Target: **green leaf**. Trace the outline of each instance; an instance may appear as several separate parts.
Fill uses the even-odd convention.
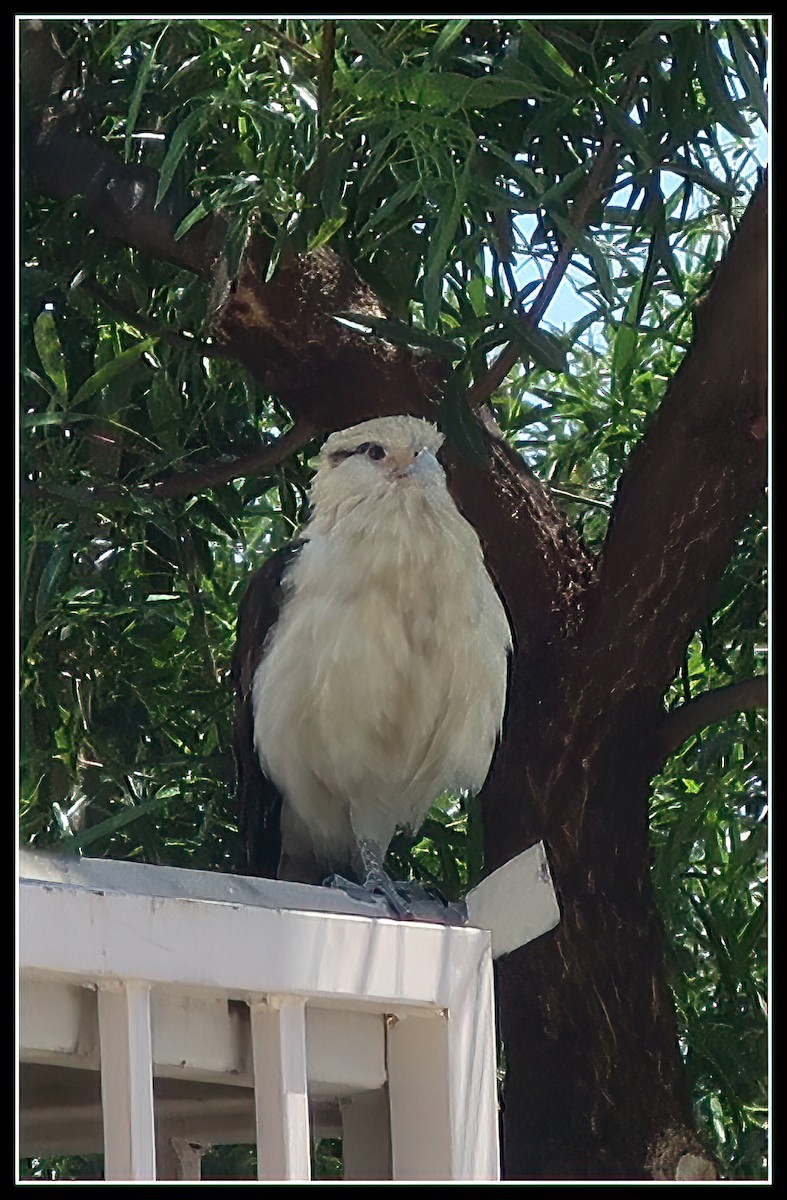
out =
[[[70,412],[61,410],[52,412],[26,413],[22,415],[20,423],[23,428],[35,428],[50,425],[63,425],[67,426],[73,423],[85,420],[95,420],[95,414]]]
[[[729,45],[738,76],[750,102],[766,128],[768,124],[768,102],[759,73],[752,64],[750,44],[742,32],[738,21],[728,20],[723,23],[729,35]]]
[[[155,201],[156,208],[161,203],[169,189],[180,161],[187,149],[192,136],[209,113],[215,106],[215,102],[211,102],[201,106],[190,113],[177,127],[169,143],[167,151],[159,173],[159,181]]]
[[[53,313],[45,309],[36,318],[33,328],[34,343],[43,369],[55,387],[59,398],[65,401],[68,391],[65,361]]]
[[[441,399],[438,424],[448,439],[469,459],[480,465],[486,461],[486,448],[476,414],[468,399],[466,390],[458,373],[455,369],[447,378]]]
[[[639,335],[637,327],[637,317],[643,285],[644,275],[632,288],[623,320],[619,326],[614,339],[611,363],[612,371],[618,383],[619,388],[624,392],[628,389],[639,343]]]
[[[609,303],[615,303],[615,289],[610,273],[606,255],[593,239],[581,231],[568,219],[558,212],[551,212],[550,217],[578,251],[585,254],[592,262],[603,295]]]
[[[128,113],[126,123],[126,131],[124,147],[125,161],[129,162],[131,155],[132,134],[135,130],[142,99],[158,48],[164,35],[169,27],[168,23],[162,30],[158,38],[144,58],[140,66],[129,103]]]
[[[480,110],[491,108],[513,99],[524,99],[532,94],[532,88],[524,81],[499,75],[474,79],[457,73],[419,69],[403,68],[387,71],[370,69],[355,81],[357,93],[362,99],[412,105],[422,108],[445,112]]]
[[[205,201],[200,201],[182,220],[177,227],[173,236],[175,241],[179,240],[196,224],[203,219],[209,214],[210,210]]]
[[[397,189],[390,196],[384,197],[382,203],[377,207],[358,233],[359,240],[368,237],[383,221],[388,221],[401,206],[414,198],[423,187],[422,180],[415,179]]]
[[[505,324],[513,336],[523,344],[530,358],[540,366],[557,373],[568,373],[568,363],[565,349],[561,341],[552,334],[529,324],[526,319],[518,320],[506,317]]]
[[[429,330],[438,326],[442,287],[442,279],[448,260],[450,248],[455,237],[472,176],[475,154],[471,150],[460,174],[455,178],[449,202],[441,205],[440,214],[429,241],[423,282],[424,322]]]
[[[694,165],[677,154],[667,161],[661,164],[661,170],[669,170],[686,178],[723,198],[728,199],[734,198],[739,192],[735,185],[717,177],[710,172]]]
[[[162,789],[161,793],[151,800],[141,802],[125,809],[116,815],[96,824],[82,833],[71,837],[71,843],[74,848],[82,849],[100,840],[108,837],[142,817],[161,807],[170,796],[169,789]]]
[[[51,553],[42,571],[36,593],[35,604],[35,614],[36,622],[41,622],[50,609],[53,599],[57,592],[58,584],[67,564],[70,560],[71,552],[70,543],[64,541],[53,546]]]
[[[328,243],[331,239],[345,223],[347,216],[346,210],[334,216],[326,218],[315,232],[308,238],[308,250],[312,251]]]
[[[389,71],[394,67],[394,63],[371,30],[371,22],[359,20],[344,20],[343,27],[345,32],[356,47],[367,59],[372,66],[385,71]]]
[[[443,53],[463,32],[470,22],[469,18],[448,20],[443,27],[429,54],[429,59],[438,59]]]
[[[540,33],[531,21],[522,19],[519,23],[522,37],[521,57],[527,55],[531,62],[551,78],[564,89],[576,88],[578,80],[575,72],[552,43]]]
[[[724,125],[737,136],[747,140],[751,135],[751,131],[748,123],[742,115],[727,89],[726,71],[715,35],[709,28],[705,27],[701,40],[697,66],[702,86],[714,118]]]
[[[375,336],[389,342],[425,350],[451,361],[464,357],[464,348],[456,342],[391,318],[385,318],[349,311],[341,311],[333,314],[334,319],[343,320],[365,327]]]
[[[83,402],[96,392],[104,387],[119,375],[134,365],[142,355],[156,345],[158,338],[151,336],[145,338],[106,363],[83,383],[75,395],[73,401],[75,405]]]

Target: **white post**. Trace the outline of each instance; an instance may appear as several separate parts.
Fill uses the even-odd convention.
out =
[[[499,1180],[499,1162],[496,1061],[491,971],[479,971],[475,978],[475,988],[465,979],[464,988],[447,1011],[429,1016],[411,1015],[390,1018],[387,1038],[393,1180]]]
[[[387,1038],[391,1133],[392,1173],[394,1180],[450,1180],[456,1177],[452,1173],[451,1127],[448,1093],[448,1016],[442,1012],[389,1017]]]
[[[308,1108],[305,1025],[305,1000],[299,997],[278,996],[249,1003],[251,1026],[257,1137],[258,1179],[272,1181],[311,1180],[310,1132]]]
[[[98,988],[98,1012],[104,1140],[105,1181],[155,1180],[156,1176],[150,1007],[150,988],[137,980],[122,983],[100,984]]]

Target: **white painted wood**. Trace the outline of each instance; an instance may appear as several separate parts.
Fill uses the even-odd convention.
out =
[[[475,969],[458,982],[448,1006],[447,1036],[448,1048],[448,1081],[452,1178],[466,1180],[499,1180],[500,1174],[497,1058],[497,1043],[495,1027],[494,983],[489,945],[486,957],[479,958]]]
[[[497,1104],[496,1052],[492,974],[480,961],[478,971],[459,980],[447,1009],[438,1014],[414,1014],[390,1018],[388,1030],[388,1060],[393,1178],[416,1180],[498,1180],[500,1171]]]
[[[378,909],[320,889],[121,863],[41,862],[41,856],[21,856],[19,956],[23,987],[34,997],[20,1055],[46,1072],[65,1062],[95,1068],[96,1025],[100,1027],[109,1179],[154,1178],[152,1073],[157,1073],[158,1136],[203,1145],[260,1140],[261,1179],[309,1179],[309,1096],[327,1112],[341,1103],[350,1153],[348,1178],[497,1179],[497,1120],[490,933],[485,929],[399,921],[378,915]],[[92,1145],[99,1129],[98,1093],[60,1103],[50,1091],[30,1111],[35,1143],[68,1147],[72,1134],[82,1146]],[[384,1108],[386,1076],[391,1109],[390,1160]],[[99,987],[98,1011],[87,989]],[[196,877],[194,898],[186,895],[191,877]],[[94,1069],[64,1074],[95,1077]],[[392,1025],[383,1036],[387,1013]]]
[[[249,1053],[248,1015],[240,1005],[231,1006],[226,996],[204,995],[197,993],[175,992],[170,989],[156,989],[152,994],[153,1056],[156,1076],[209,1080],[217,1077],[251,1086],[252,1079],[246,1063]]]
[[[343,1000],[384,1012],[399,1004],[445,1008],[455,978],[474,972],[490,938],[486,930],[332,913],[305,912],[91,890],[24,879],[20,883],[20,948],[22,968],[37,978],[139,980],[180,989],[211,989],[240,998],[249,993],[297,994]],[[90,937],[64,937],[62,930],[90,930]]]
[[[497,958],[518,948],[556,927],[560,920],[560,913],[543,842],[539,842],[494,871],[468,893],[466,903],[469,921],[474,925],[491,931],[493,957]]]
[[[58,1063],[63,1061],[95,1070],[99,1067],[97,1017],[95,988],[84,984],[63,983],[25,978],[20,992],[18,1040],[22,1061]]]
[[[424,1015],[391,1016],[388,1029],[388,1065],[392,1164],[393,1178],[397,1180],[447,1181],[454,1178],[450,1143],[451,1129],[448,1087],[448,1033],[446,1016],[440,1013]]]
[[[201,1177],[201,1164],[206,1148],[187,1139],[178,1137],[165,1137],[157,1142],[157,1159],[158,1167],[157,1178],[161,1180],[184,1181],[199,1181]]]
[[[107,859],[96,859],[29,850],[19,850],[19,878],[84,888],[105,892],[116,892],[200,901],[215,901],[253,907],[281,908],[317,912],[335,912],[370,917],[390,915],[387,903],[382,896],[356,899],[340,889],[252,877]]]
[[[390,1113],[387,1087],[381,1087],[374,1091],[362,1093],[347,1099],[341,1103],[342,1132],[343,1178],[348,1181],[377,1181],[392,1180],[390,1122]]]
[[[254,1069],[257,1136],[258,1180],[307,1180],[311,1178],[310,1155],[310,1137],[306,1059],[305,1002],[299,997],[277,996],[253,1002],[249,1005]]]
[[[373,1091],[383,1086],[386,1080],[385,1044],[385,1019],[382,1013],[358,1012],[314,1007],[311,1003],[306,1009],[306,1046],[309,1093],[311,1098],[346,1096],[359,1092]]]
[[[120,985],[99,986],[98,1013],[101,1056],[101,1080],[104,1138],[105,1181],[155,1180],[155,1147],[152,1072],[152,1049],[149,987],[132,979]]]

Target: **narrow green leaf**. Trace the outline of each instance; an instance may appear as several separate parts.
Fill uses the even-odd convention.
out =
[[[739,193],[735,186],[677,155],[659,166],[661,170],[670,170],[716,194],[723,198],[733,198]]]
[[[522,46],[520,53],[523,57],[527,54],[531,61],[565,88],[566,86],[576,87],[579,78],[553,44],[540,33],[530,20],[523,20],[519,22],[522,35]]]
[[[315,232],[308,238],[308,250],[312,251],[328,243],[335,234],[345,223],[347,216],[346,209],[337,215],[326,218]]]
[[[768,123],[768,102],[759,73],[752,64],[750,46],[737,21],[730,20],[723,22],[729,35],[729,45],[738,76],[750,102],[767,129]]]
[[[620,389],[625,393],[629,386],[639,342],[639,334],[637,328],[637,317],[643,285],[644,276],[632,287],[623,320],[619,326],[614,339],[611,362],[612,371]]]
[[[65,361],[53,313],[45,309],[36,318],[33,329],[34,342],[43,369],[56,388],[59,398],[66,399],[68,392]]]
[[[132,135],[135,131],[141,103],[160,42],[169,27],[168,23],[162,30],[158,38],[144,58],[139,68],[129,104],[124,149],[125,161],[128,162],[131,156],[131,149]]]
[[[440,403],[440,415],[438,424],[450,441],[468,458],[480,464],[486,460],[486,450],[478,419],[468,399],[466,390],[456,370],[447,377]]]
[[[748,123],[742,115],[727,89],[726,71],[715,36],[711,29],[705,28],[701,39],[697,65],[701,83],[714,118],[739,137],[746,139],[751,136],[751,131]]]
[[[354,79],[354,94],[362,100],[385,100],[391,103],[413,104],[421,108],[447,112],[490,108],[514,99],[523,99],[533,94],[532,86],[522,80],[500,75],[472,79],[457,72],[433,71],[422,69],[404,68],[389,71],[370,69]]]
[[[174,234],[174,240],[178,241],[196,224],[207,216],[210,210],[204,201],[200,201],[182,220],[177,227]]]
[[[390,219],[399,207],[412,199],[423,186],[421,180],[417,179],[411,181],[394,191],[392,195],[385,197],[382,203],[374,211],[357,235],[359,239],[366,237],[382,222]]]
[[[95,420],[95,416],[91,414],[60,411],[27,413],[22,415],[20,423],[23,428],[34,428],[51,425],[66,425],[85,420]]]
[[[564,234],[568,237],[579,252],[584,254],[590,259],[595,271],[604,298],[610,303],[615,303],[615,290],[606,256],[602,248],[597,245],[592,238],[582,232],[569,220],[557,212],[551,212],[550,217]]]
[[[41,574],[35,600],[35,619],[38,624],[50,609],[53,598],[57,591],[57,585],[71,556],[71,548],[69,542],[61,542],[54,546]]]
[[[334,319],[342,319],[367,328],[373,335],[395,344],[405,345],[429,351],[451,361],[463,357],[464,353],[462,346],[451,340],[417,328],[391,318],[385,318],[347,311],[334,313]]]
[[[103,838],[107,837],[160,807],[170,796],[159,794],[154,798],[125,809],[118,814],[101,822],[82,833],[73,837],[72,843],[75,848],[83,848]]]
[[[159,180],[155,202],[156,207],[160,204],[170,187],[178,165],[188,147],[189,140],[214,105],[213,101],[191,112],[180,124],[175,131],[171,139],[159,173]]]
[[[389,71],[393,68],[394,64],[369,28],[371,22],[360,20],[348,20],[343,22],[343,29],[358,50],[364,55],[372,66],[385,71]]]
[[[73,402],[76,406],[105,386],[118,375],[132,367],[144,353],[152,348],[158,341],[157,337],[150,336],[140,341],[130,348],[122,352],[103,366],[83,383],[74,396]]]
[[[565,350],[561,342],[554,336],[539,328],[532,327],[526,320],[515,321],[512,317],[504,321],[514,337],[521,342],[534,362],[547,369],[559,373],[568,373],[568,364]]]
[[[438,325],[442,286],[442,278],[449,252],[463,208],[464,196],[461,190],[456,188],[450,203],[443,205],[428,246],[425,275],[423,285],[424,321],[428,329],[436,329]]]
[[[469,18],[456,19],[446,22],[429,54],[430,59],[438,59],[442,54],[462,33],[469,23]]]

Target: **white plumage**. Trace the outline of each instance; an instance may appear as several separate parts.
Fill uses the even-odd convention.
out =
[[[503,719],[511,638],[506,614],[485,567],[479,537],[453,504],[436,453],[444,439],[433,425],[411,416],[374,419],[331,435],[323,447],[312,491],[313,513],[302,534],[303,544],[282,577],[283,601],[252,683],[253,735],[262,768],[283,795],[281,877],[310,880],[336,869],[359,868],[358,843],[372,843],[382,858],[398,825],[418,829],[433,801],[446,789],[478,790],[485,780]]]

